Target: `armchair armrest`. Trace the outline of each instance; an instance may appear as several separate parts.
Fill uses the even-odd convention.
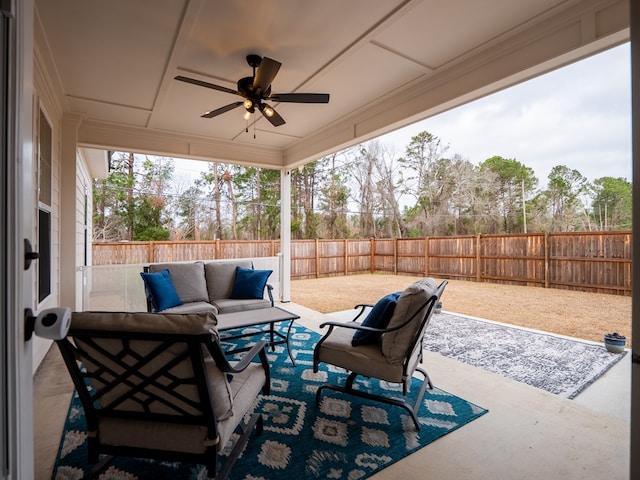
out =
[[[272,292],[273,290],[273,286],[269,284],[266,284],[267,291],[271,304],[272,308],[274,305],[274,300]]]
[[[361,303],[354,306],[354,309],[360,308],[360,310],[354,318],[353,321],[355,322],[360,316],[364,314],[365,310],[368,308],[373,308],[375,304],[365,303]]]
[[[327,334],[335,327],[347,328],[355,330],[359,330],[375,332],[384,332],[388,329],[381,329],[373,327],[365,326],[354,320],[347,322],[340,322],[332,321],[324,322],[318,326],[323,329],[325,326],[329,326],[330,328]]]
[[[153,304],[151,298],[151,294],[148,288],[147,287],[145,282],[143,282],[144,285],[145,297],[147,312],[152,313],[155,311],[153,307]],[[148,265],[144,265],[146,266],[143,266],[143,272],[146,273],[150,273],[150,268]]]
[[[231,364],[228,360],[224,352],[217,341],[210,341],[206,342],[206,346],[218,368],[223,372],[228,373],[239,373],[246,369],[253,361],[257,355],[265,372],[266,378],[265,384],[263,388],[263,393],[268,395],[270,387],[270,367],[266,356],[265,347],[268,343],[264,340],[260,340],[248,351],[242,357],[238,362]]]

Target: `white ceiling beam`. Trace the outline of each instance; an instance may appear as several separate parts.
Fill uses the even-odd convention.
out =
[[[267,168],[281,169],[284,164],[280,149],[256,145],[219,141],[212,139],[125,126],[121,126],[93,121],[84,121],[79,129],[78,140],[79,146],[90,148],[99,148],[181,158],[232,163],[249,166],[259,166]]]

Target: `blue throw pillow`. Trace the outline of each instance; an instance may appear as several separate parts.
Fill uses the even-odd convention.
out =
[[[231,295],[230,296],[231,299],[262,299],[264,295],[264,290],[268,279],[273,271],[271,270],[258,270],[249,268],[245,268],[238,266],[236,269],[236,275]]]
[[[178,295],[172,280],[169,270],[165,269],[157,272],[151,273],[141,272],[140,274],[150,295],[152,305],[156,311],[161,311],[171,307],[182,305],[183,303]]]
[[[383,329],[387,327],[395,309],[398,299],[402,292],[395,292],[387,295],[381,298],[374,306],[367,316],[362,322],[361,325],[370,327]],[[374,344],[379,341],[381,334],[377,332],[372,332],[357,330],[352,339],[352,346],[356,346],[370,344]]]

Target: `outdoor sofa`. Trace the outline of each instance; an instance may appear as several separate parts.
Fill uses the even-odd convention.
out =
[[[144,282],[148,312],[154,312],[186,314],[191,313],[210,312],[214,314],[223,314],[274,307],[272,288],[267,282],[272,270],[255,270],[251,260],[234,260],[232,261],[202,261],[167,263],[157,263],[146,266],[141,274]]]

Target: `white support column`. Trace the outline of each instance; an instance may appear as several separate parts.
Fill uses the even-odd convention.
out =
[[[281,250],[280,287],[280,300],[283,302],[290,302],[291,262],[291,177],[290,170],[286,169],[281,169],[281,226],[280,232]]]
[[[636,208],[640,205],[640,2],[633,0],[630,3],[632,98],[632,150],[633,222],[632,248],[636,252],[640,251],[640,208]],[[632,340],[631,411],[630,460],[630,479],[640,478],[640,457],[638,453],[640,449],[640,339],[636,333]],[[640,266],[639,262],[633,262],[632,283],[632,323],[631,328],[634,333],[640,332]]]
[[[76,296],[76,271],[77,261],[76,257],[77,185],[77,147],[78,131],[81,121],[80,116],[70,115],[65,115],[62,121],[61,137],[60,180],[60,217],[59,221],[60,231],[59,298],[60,305],[74,309],[78,307]]]

